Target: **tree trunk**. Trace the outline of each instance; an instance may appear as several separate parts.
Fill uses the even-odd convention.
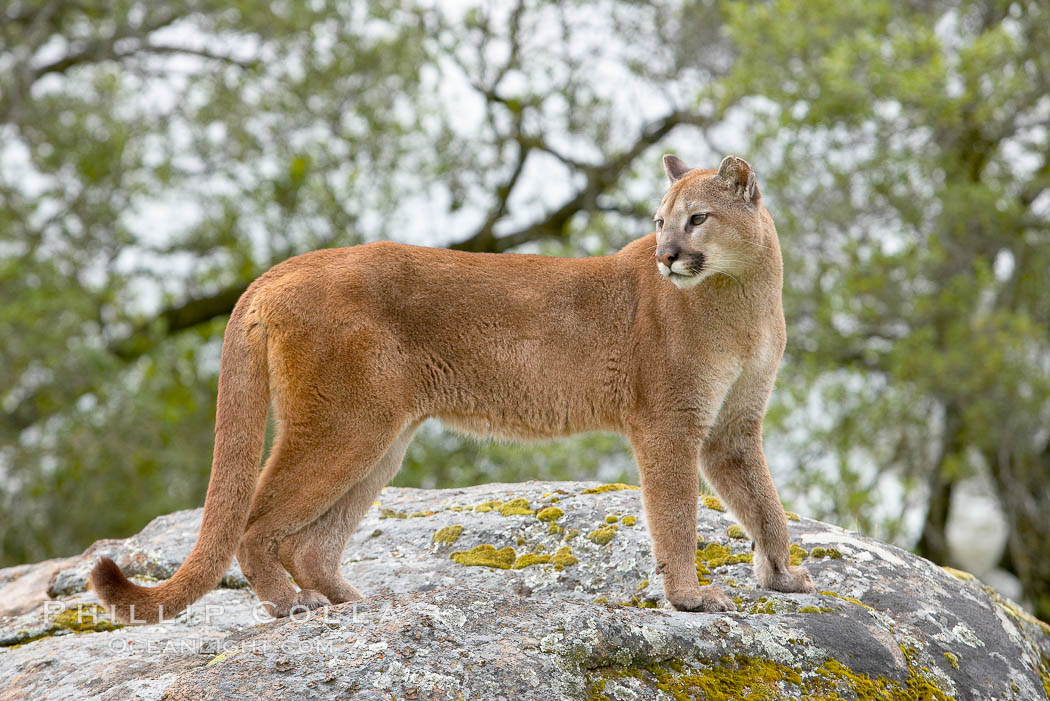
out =
[[[1025,597],[1033,606],[1037,617],[1050,622],[1050,517],[1050,447],[1049,443],[1041,453],[1033,455],[1013,451],[1004,446],[997,453],[986,451],[985,456],[1008,523],[1007,556],[1002,563],[1020,579]]]
[[[929,476],[928,485],[929,490],[928,507],[920,539],[915,547],[917,553],[930,560],[939,564],[950,564],[952,557],[947,543],[946,527],[950,509],[954,481],[947,473],[948,460],[962,448],[962,419],[960,410],[954,403],[950,402],[945,405],[945,422],[940,454],[936,465]]]

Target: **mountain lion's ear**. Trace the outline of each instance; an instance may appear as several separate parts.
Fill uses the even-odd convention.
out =
[[[759,201],[760,194],[754,172],[749,164],[742,158],[731,155],[724,158],[719,167],[717,177],[724,181],[730,190],[742,198],[745,202],[752,203]]]
[[[678,180],[691,169],[682,159],[675,155],[666,153],[663,157],[663,165],[670,184]]]

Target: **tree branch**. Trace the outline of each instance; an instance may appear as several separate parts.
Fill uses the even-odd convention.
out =
[[[162,55],[167,54],[195,56],[224,63],[244,69],[250,69],[260,64],[258,60],[246,61],[239,60],[229,55],[216,53],[205,49],[198,49],[173,45],[167,45],[146,43],[130,51],[122,52],[115,57],[119,60],[137,54],[157,54]]]
[[[62,73],[79,64],[108,60],[117,60],[133,54],[135,50],[128,52],[116,52],[115,47],[117,42],[124,39],[138,39],[145,41],[147,35],[173,23],[183,16],[177,13],[171,13],[155,21],[134,27],[123,27],[108,37],[95,39],[86,43],[81,49],[35,69],[24,89],[45,75],[52,73]]]
[[[645,128],[630,148],[614,156],[601,165],[583,166],[586,182],[573,197],[539,221],[504,236],[493,238],[490,227],[482,226],[474,234],[448,247],[453,249],[476,252],[503,252],[525,243],[537,240],[565,238],[568,232],[568,224],[578,211],[595,211],[599,208],[597,198],[615,184],[624,170],[647,149],[658,142],[679,125],[687,124],[701,126],[707,124],[707,120],[701,116],[691,112],[675,111],[652,123]]]
[[[241,282],[229,286],[210,295],[194,298],[161,311],[157,316],[140,324],[128,335],[108,345],[107,349],[119,359],[129,362],[151,352],[161,340],[231,312],[236,302],[249,284]],[[3,423],[17,433],[59,411],[66,404],[52,400],[53,391],[48,387],[42,387],[21,400],[13,409],[3,414]],[[84,377],[77,385],[65,387],[62,393],[65,403],[97,389],[97,384]]]
[[[247,288],[249,283],[242,282],[231,285],[208,296],[193,298],[179,305],[165,309],[155,318],[138,326],[130,335],[108,346],[108,350],[123,360],[130,361],[147,353],[155,347],[159,337],[171,336],[231,312],[237,301]],[[155,332],[159,321],[161,332]]]
[[[707,122],[696,114],[676,111],[649,125],[628,149],[617,154],[602,164],[585,167],[586,183],[573,197],[539,221],[500,237],[493,236],[494,225],[505,215],[507,200],[520,175],[531,144],[524,140],[520,142],[521,150],[515,169],[497,191],[497,200],[484,223],[470,236],[448,247],[457,250],[480,252],[503,252],[531,241],[564,238],[568,232],[568,224],[578,211],[599,211],[598,198],[618,181],[624,171],[648,148],[658,142],[676,127],[683,124],[701,125]],[[127,363],[151,352],[161,340],[216,318],[229,314],[249,283],[238,282],[207,296],[194,298],[161,311],[157,316],[141,323],[128,335],[109,344],[108,351]],[[35,391],[2,416],[3,424],[16,431],[21,431],[59,411],[72,400],[96,389],[96,385],[86,378],[82,385],[64,388],[62,401],[53,400],[50,388],[45,387]]]

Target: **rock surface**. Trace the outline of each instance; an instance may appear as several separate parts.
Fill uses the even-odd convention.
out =
[[[148,626],[114,627],[86,586],[86,575],[96,556],[106,554],[144,581],[168,578],[192,547],[200,521],[199,509],[160,517],[131,539],[96,543],[83,556],[0,570],[0,699],[133,698],[587,699],[712,698],[1047,699],[1050,695],[1050,628],[964,573],[946,570],[894,547],[806,518],[790,523],[796,556],[809,568],[821,594],[790,595],[758,590],[749,566],[750,542],[715,500],[708,499],[698,522],[698,572],[736,600],[739,611],[727,614],[682,613],[668,609],[654,568],[638,490],[585,483],[530,483],[451,490],[386,489],[346,549],[342,570],[368,600],[325,609],[299,619],[269,620],[234,565],[221,586],[175,619]]]

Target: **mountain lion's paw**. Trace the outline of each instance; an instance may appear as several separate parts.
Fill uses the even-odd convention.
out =
[[[267,608],[271,616],[279,618],[300,614],[331,605],[329,599],[319,592],[314,590],[304,590],[297,593],[295,598],[284,604],[269,604]]]
[[[802,567],[790,566],[786,570],[774,573],[765,587],[779,592],[790,593],[816,593],[816,587],[809,572]]]
[[[328,600],[334,605],[350,602],[362,601],[365,597],[357,589],[344,580],[331,583],[324,587]]]
[[[675,609],[687,611],[716,612],[735,611],[736,607],[733,601],[717,587],[713,586],[707,588],[676,592],[666,595],[669,601]]]

